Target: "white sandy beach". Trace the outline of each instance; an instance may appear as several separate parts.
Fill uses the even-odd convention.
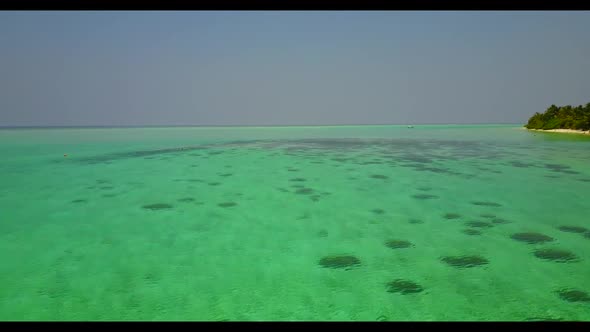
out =
[[[547,130],[535,129],[531,129],[523,128],[525,129],[534,131],[549,132],[562,133],[566,133],[583,134],[590,135],[590,131],[586,131],[569,129],[555,129]]]

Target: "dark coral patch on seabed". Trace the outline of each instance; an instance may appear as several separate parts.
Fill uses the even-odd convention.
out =
[[[411,196],[413,197],[413,198],[422,200],[433,199],[439,198],[439,196],[427,194],[416,194]]]
[[[309,198],[314,202],[318,202],[320,200],[321,196],[319,195],[313,195]]]
[[[511,162],[510,162],[512,166],[522,168],[527,168],[535,165],[530,163],[525,163],[518,161],[513,161]]]
[[[389,240],[385,242],[385,244],[388,248],[395,249],[408,248],[413,247],[413,244],[411,242],[404,240]]]
[[[466,225],[470,227],[483,228],[488,228],[493,227],[493,225],[489,223],[481,221],[471,221],[466,223]]]
[[[223,203],[219,203],[218,206],[226,208],[231,207],[237,206],[237,203],[233,202],[221,202]]]
[[[473,229],[466,229],[462,231],[465,234],[474,236],[472,235],[480,235],[482,234],[481,231]]]
[[[471,202],[473,205],[482,206],[497,207],[501,207],[502,205],[498,203],[494,202],[484,201],[473,201]]]
[[[318,231],[317,235],[320,237],[327,237],[329,234],[327,230],[321,230],[319,231]]]
[[[588,228],[577,226],[562,226],[558,227],[558,229],[564,232],[579,233],[584,233],[590,230],[586,229]]]
[[[493,220],[492,218],[492,223],[497,224],[506,224],[511,223],[510,221],[500,218],[494,218]]]
[[[297,190],[294,192],[297,194],[307,195],[310,194],[314,192],[312,188],[301,188]]]
[[[85,203],[88,201],[85,199],[75,199],[77,200],[72,200],[71,203]]]
[[[579,261],[579,257],[572,252],[566,250],[558,249],[539,249],[534,251],[534,255],[539,258],[542,259],[556,262],[561,263],[575,262]]]
[[[343,269],[347,270],[359,266],[361,263],[360,259],[354,256],[348,255],[333,255],[331,256],[327,256],[320,259],[319,265],[325,268],[338,269]]]
[[[561,171],[567,169],[571,168],[570,167],[566,165],[556,164],[544,164],[545,168],[555,171]]]
[[[173,208],[173,206],[169,204],[165,203],[153,203],[155,204],[150,204],[142,206],[142,208],[154,211],[157,210],[162,210],[169,209]]]
[[[512,235],[511,234],[511,238],[517,241],[524,242],[530,244],[536,244],[550,242],[554,241],[554,239],[553,238],[546,235],[534,232],[524,232],[522,233],[516,233]]]
[[[486,258],[476,255],[466,255],[462,256],[446,256],[441,258],[441,261],[451,266],[458,268],[469,268],[476,267],[489,264],[489,262]]]
[[[560,298],[566,301],[571,302],[590,302],[590,295],[586,292],[580,290],[570,289],[564,289],[562,290],[556,291]]]
[[[412,281],[408,280],[401,279],[397,279],[387,283],[387,291],[391,293],[399,293],[403,295],[419,293],[424,290],[422,286]]]

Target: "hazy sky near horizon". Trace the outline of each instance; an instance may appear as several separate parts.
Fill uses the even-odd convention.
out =
[[[550,104],[584,104],[590,102],[590,12],[406,12],[312,12],[251,12],[168,12],[108,12],[29,12],[0,12],[0,126],[107,125],[275,125],[470,123],[524,123],[535,111],[543,112]]]

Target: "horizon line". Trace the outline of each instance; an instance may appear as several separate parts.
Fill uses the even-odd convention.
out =
[[[503,122],[493,122],[489,123],[419,123],[413,124],[409,123],[403,124],[398,123],[396,124],[325,124],[321,125],[311,124],[307,125],[303,124],[292,124],[254,125],[234,125],[230,124],[226,125],[198,125],[194,124],[184,125],[167,124],[163,125],[26,125],[4,126],[0,125],[0,129],[64,129],[69,128],[73,129],[78,128],[156,128],[173,128],[183,127],[187,128],[200,127],[210,127],[214,128],[233,127],[244,127],[248,128],[265,127],[339,127],[362,126],[414,126],[459,125],[457,126],[466,125],[518,125],[521,123]]]

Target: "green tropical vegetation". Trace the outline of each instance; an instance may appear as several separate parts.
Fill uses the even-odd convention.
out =
[[[588,103],[584,106],[571,107],[571,105],[561,106],[560,107],[552,105],[543,113],[536,112],[528,121],[528,123],[524,126],[528,129],[541,129],[543,130],[560,129],[590,130],[590,103]]]

